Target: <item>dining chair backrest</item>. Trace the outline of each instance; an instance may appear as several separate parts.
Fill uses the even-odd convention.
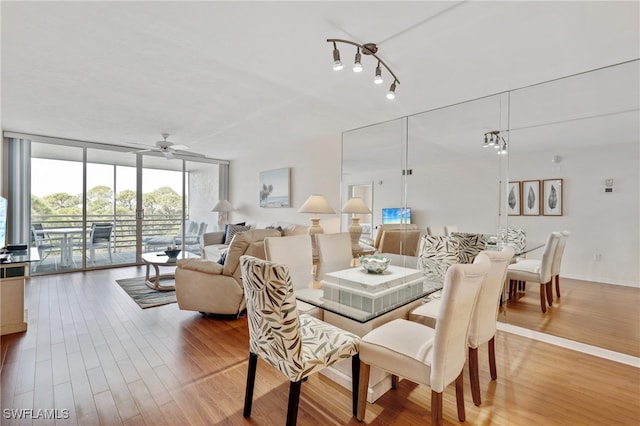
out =
[[[318,263],[316,271],[316,279],[319,281],[323,279],[326,273],[342,270],[349,268],[353,259],[351,245],[350,234],[346,232],[341,233],[325,234],[316,234],[316,243],[318,251]]]
[[[302,340],[300,336],[300,324],[290,271],[285,265],[279,263],[261,260],[250,256],[241,256],[240,260],[242,275],[242,281],[245,294],[249,331],[249,340],[250,352],[259,355],[276,368],[280,370],[292,380],[297,380],[300,373],[298,366],[302,365]]]
[[[294,288],[308,288],[312,286],[313,277],[312,273],[313,265],[313,256],[311,238],[308,234],[302,234],[284,237],[269,237],[264,239],[265,258],[269,261],[286,265],[291,276]]]
[[[444,226],[427,226],[426,231],[427,235],[436,236],[442,236],[446,235]]]
[[[553,262],[555,254],[561,235],[559,232],[551,232],[548,237],[545,245],[541,260],[539,275],[540,273],[540,283],[546,283],[550,281],[552,276],[551,269]]]
[[[470,347],[476,348],[481,344],[489,341],[496,334],[496,323],[499,303],[506,277],[507,269],[515,254],[514,248],[507,246],[500,251],[494,250],[487,250],[480,252],[489,258],[491,262],[486,278],[478,297],[470,325],[468,343]]]
[[[435,392],[443,392],[446,386],[457,378],[462,370],[466,361],[468,332],[477,297],[482,286],[490,266],[490,259],[481,253],[473,264],[456,264],[451,266],[446,273],[438,318],[436,325],[432,351],[421,355],[426,356],[432,356],[430,386]],[[425,342],[425,349],[429,348],[431,342]]]
[[[551,276],[555,276],[560,274],[562,259],[568,237],[570,236],[570,232],[565,230],[565,231],[560,232],[561,236],[556,248],[551,268]]]

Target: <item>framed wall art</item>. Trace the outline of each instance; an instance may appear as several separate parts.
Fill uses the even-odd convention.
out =
[[[269,208],[275,208],[290,207],[290,168],[283,168],[260,172],[259,177],[260,188],[259,193],[260,207]]]
[[[529,216],[536,216],[540,215],[540,180],[534,180],[530,181],[522,181],[522,215]]]
[[[521,188],[520,181],[511,181],[508,183],[507,194],[507,209],[508,215],[512,216],[516,216],[521,215]]]
[[[550,216],[563,216],[563,179],[548,179],[543,181],[543,196],[542,203],[543,215]]]

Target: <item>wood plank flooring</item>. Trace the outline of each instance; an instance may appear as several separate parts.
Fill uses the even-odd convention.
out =
[[[38,425],[61,424],[86,425],[282,425],[286,415],[288,383],[283,375],[259,361],[251,419],[243,419],[242,412],[248,354],[248,334],[246,318],[232,320],[204,318],[197,313],[180,311],[176,304],[141,310],[116,283],[116,279],[144,275],[141,266],[118,269],[37,277],[27,283],[28,332],[1,337],[1,388],[2,425]],[[496,339],[498,381],[490,381],[486,346],[480,348],[480,378],[483,403],[480,407],[473,406],[465,370],[465,396],[467,424],[498,425],[540,424],[579,424],[583,425],[636,424],[640,421],[640,369],[572,351],[500,331]],[[315,375],[303,384],[298,420],[300,425],[360,425],[351,414],[351,393],[320,375]],[[430,389],[402,380],[397,390],[389,391],[374,404],[368,404],[365,424],[386,425],[428,424],[430,417]],[[7,419],[5,410],[46,409],[68,410],[68,418],[55,420]],[[457,425],[454,387],[450,386],[444,394],[444,424]],[[579,330],[591,328],[588,322],[575,325]]]
[[[499,315],[499,321],[525,328],[565,338],[634,356],[640,358],[640,289],[631,287],[602,284],[565,278],[561,278],[561,299],[556,298],[555,285],[553,306],[549,307],[546,314],[541,313],[539,297],[539,284],[528,283],[524,293],[519,293],[517,299],[508,301],[506,315]]]

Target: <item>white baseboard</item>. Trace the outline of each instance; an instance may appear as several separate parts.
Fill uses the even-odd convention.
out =
[[[594,282],[598,283],[623,286],[631,287],[640,288],[640,282],[629,281],[625,280],[614,280],[609,278],[603,277],[596,278],[592,277],[588,277],[576,275],[566,275],[562,274],[560,278],[566,278],[584,281]]]

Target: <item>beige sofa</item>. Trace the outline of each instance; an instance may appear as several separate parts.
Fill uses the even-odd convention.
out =
[[[418,251],[418,247],[421,235],[421,231],[417,225],[413,224],[387,224],[378,226],[374,247],[379,253],[391,253],[409,256],[416,256]]]
[[[232,315],[239,315],[245,308],[245,303],[239,263],[240,256],[245,255],[253,256],[263,259],[265,258],[264,239],[268,237],[278,237],[282,235],[278,230],[270,229],[256,229],[237,234],[229,246],[224,265],[219,264],[211,260],[201,259],[182,259],[177,262],[175,277],[176,298],[180,309],[208,313]]]
[[[202,237],[201,242],[201,248],[202,258],[210,260],[217,261],[229,247],[229,245],[224,243],[224,232],[222,231],[205,233]],[[282,236],[288,236],[308,233],[308,227],[300,225],[283,222],[265,223],[247,223],[251,228],[253,230],[259,229],[274,228],[280,227],[283,231]]]

